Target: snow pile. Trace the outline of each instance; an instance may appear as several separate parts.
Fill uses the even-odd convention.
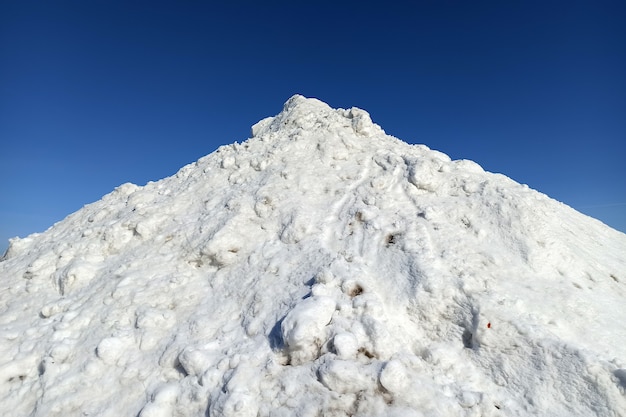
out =
[[[278,116],[263,120],[252,128],[253,137],[244,143],[227,146],[181,169],[175,176],[141,187],[127,183],[41,234],[13,240],[0,266],[0,414],[16,416],[416,416],[626,416],[626,236],[502,175],[487,173],[471,161],[455,161],[424,146],[411,146],[385,134],[362,109],[332,109],[320,101],[293,96]]]

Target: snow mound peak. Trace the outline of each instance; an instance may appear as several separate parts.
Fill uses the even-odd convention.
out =
[[[296,130],[327,129],[331,127],[349,127],[357,134],[363,136],[373,136],[377,134],[384,134],[383,130],[371,120],[370,116],[366,111],[356,108],[352,108],[348,110],[330,108],[325,102],[312,98],[306,98],[300,95],[294,95],[285,104],[281,113],[275,117],[267,118],[252,126],[252,137],[258,137],[282,130]]]
[[[203,416],[515,416],[626,415],[626,295],[626,236],[502,175],[485,172],[474,161],[456,161],[423,145],[413,146],[385,134],[362,109],[333,109],[319,100],[295,96],[288,100],[281,113],[253,125],[251,139],[225,147],[182,168],[176,175],[142,187],[127,183],[40,234],[13,240],[0,265],[0,415],[61,416],[72,415]]]

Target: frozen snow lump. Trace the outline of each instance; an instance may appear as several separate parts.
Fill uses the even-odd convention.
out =
[[[332,298],[321,296],[314,296],[303,300],[299,303],[286,315],[281,324],[281,330],[283,339],[289,355],[290,364],[298,364],[318,358],[322,346],[327,340],[326,327],[330,322],[333,314],[336,308],[336,303]]]

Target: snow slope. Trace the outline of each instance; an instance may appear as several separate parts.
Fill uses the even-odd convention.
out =
[[[332,109],[318,100],[293,96],[280,114],[253,125],[251,140],[221,148],[167,178],[141,187],[128,183],[40,234],[13,240],[0,265],[0,416],[530,416],[626,416],[626,236],[502,175],[487,173],[472,161],[452,161],[446,155],[387,136],[362,109]]]

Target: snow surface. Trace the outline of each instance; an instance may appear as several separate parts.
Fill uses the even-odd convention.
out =
[[[626,416],[626,236],[502,175],[487,173],[471,160],[452,161],[445,154],[388,137],[362,109],[332,109],[318,100],[293,96],[279,115],[253,125],[251,140],[221,148],[167,178],[141,187],[127,183],[40,234],[12,240],[0,266],[0,415],[7,416],[544,416]]]

